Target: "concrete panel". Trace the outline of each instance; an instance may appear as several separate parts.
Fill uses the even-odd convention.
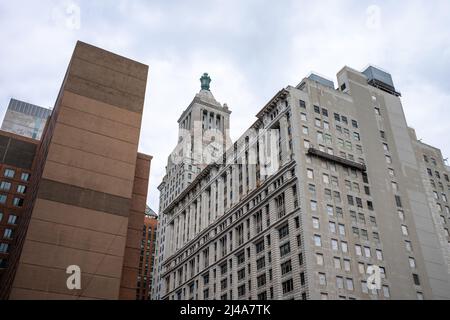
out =
[[[99,232],[107,233],[115,235],[125,236],[127,231],[126,218],[120,216],[98,211],[88,209],[77,206],[73,206],[65,204],[59,202],[55,202],[43,199],[37,199],[34,208],[33,217],[40,220],[49,221],[59,224],[69,225],[90,230],[95,230]]]
[[[104,156],[109,158],[126,162],[135,165],[136,160],[137,144],[132,144],[98,134],[67,126],[63,124],[57,124],[52,142],[88,152]]]
[[[139,129],[141,125],[141,115],[134,112],[130,112],[127,110],[102,102],[86,97],[67,91],[65,91],[62,100],[61,105],[66,106],[70,108],[75,109],[106,119],[124,124]]]
[[[85,251],[90,251],[96,253],[112,255],[119,257],[123,256],[126,238],[122,236],[98,232],[94,230],[82,229],[82,228],[34,219],[32,219],[27,235],[27,240],[32,241],[37,241],[43,243],[61,246],[61,252],[63,248],[77,249]],[[28,259],[22,258],[23,261]],[[25,243],[24,249],[25,251],[26,244]]]
[[[54,162],[48,160],[44,170],[43,176],[47,179],[59,182],[65,184],[67,184],[116,196],[126,198],[130,198],[133,185],[132,181],[123,179],[89,170],[74,167]]]
[[[44,199],[52,201],[80,207],[109,213],[126,217],[129,215],[130,199],[116,196],[109,194],[83,188],[50,180],[44,179],[40,183],[40,187],[38,193],[38,198]]]
[[[60,113],[58,119],[58,123],[61,123],[84,130],[107,136],[113,138],[135,144],[139,139],[140,128],[138,128],[119,122],[104,118],[85,112],[75,109],[63,106],[60,110]]]

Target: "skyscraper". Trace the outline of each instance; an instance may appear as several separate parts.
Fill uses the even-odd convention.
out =
[[[23,218],[24,210],[27,204],[27,196],[29,189],[31,176],[34,169],[35,159],[40,141],[0,130],[0,278],[9,265],[9,254],[18,232],[19,223]]]
[[[200,79],[201,88],[187,108],[183,112],[178,121],[179,137],[177,145],[169,157],[166,168],[166,174],[158,188],[160,192],[160,213],[170,204],[195,180],[197,176],[208,164],[221,159],[224,151],[230,143],[229,130],[231,112],[226,103],[220,104],[213,95],[210,89],[211,78],[205,72]],[[166,247],[165,221],[166,216],[162,215],[160,219],[162,228],[158,233],[158,257],[154,277],[159,278],[161,263],[164,258]],[[158,300],[160,288],[155,286],[153,296]],[[193,234],[189,233],[184,235],[186,241],[191,239]],[[197,225],[191,226],[197,230]]]
[[[173,198],[161,199],[160,253],[158,259],[157,298],[164,299],[450,299],[449,197],[450,193],[449,171],[439,150],[418,142],[412,129],[407,126],[400,98],[389,73],[372,66],[361,72],[345,67],[338,74],[338,90],[331,80],[312,74],[297,85],[281,89],[257,114],[257,119],[226,153],[223,161],[210,163]]]
[[[136,295],[141,234],[145,211],[151,157],[137,152],[148,71],[148,66],[79,41],[76,46],[52,113],[45,128],[37,152],[25,203],[14,241],[8,252],[8,265],[0,280],[0,299],[136,299]],[[71,271],[79,269],[80,287],[68,286],[68,280]]]
[[[140,251],[139,272],[137,282],[137,291],[136,300],[149,300],[151,299],[153,284],[153,273],[155,265],[156,241],[156,236],[158,224],[158,216],[151,208],[147,206],[145,214]]]
[[[44,108],[38,106],[14,99],[11,99],[2,124],[1,130],[13,133],[37,140],[40,140],[47,120],[51,114],[52,110]]]

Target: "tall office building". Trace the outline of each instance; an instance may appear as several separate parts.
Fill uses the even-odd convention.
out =
[[[201,88],[187,108],[183,112],[178,121],[179,126],[178,143],[174,150],[169,157],[166,168],[166,174],[158,188],[160,192],[160,213],[171,203],[194,181],[197,176],[208,164],[216,161],[220,158],[231,141],[229,134],[231,112],[226,103],[222,104],[217,101],[210,90],[211,77],[205,72],[200,78]],[[154,277],[158,280],[166,248],[165,225],[167,216],[163,215],[160,219],[161,228],[158,233],[157,243],[158,257]],[[160,285],[154,287],[154,299],[159,299]],[[192,238],[192,234],[184,234],[186,242]]]
[[[136,299],[136,295],[141,235],[146,205],[147,191],[151,157],[138,152],[138,146],[148,70],[148,66],[78,41],[76,46],[52,113],[45,127],[34,161],[34,166],[14,241],[8,251],[8,265],[0,280],[0,299]],[[81,288],[68,286],[68,278],[77,267],[81,274]]]
[[[445,165],[439,150],[419,142],[406,122],[400,97],[389,74],[372,66],[361,72],[345,67],[338,74],[338,90],[333,82],[314,74],[304,79],[296,86],[289,86],[279,91],[257,114],[257,119],[225,155],[226,162],[210,163],[173,199],[162,198],[159,254],[156,297],[160,299],[450,299],[449,197],[450,193],[449,167]],[[371,265],[379,267],[379,284],[374,288],[367,282]]]
[[[26,205],[26,196],[28,192],[32,173],[34,168],[35,158],[39,145],[39,141],[8,132],[0,131],[0,278],[8,266],[9,262],[9,253],[14,242],[18,229],[19,222],[23,217],[24,209]]]
[[[148,205],[145,212],[144,224],[142,232],[142,237],[140,249],[140,253],[139,270],[137,282],[137,287],[136,300],[149,300],[151,299],[153,284],[153,275],[156,247],[156,235],[158,224],[158,216]]]
[[[2,130],[38,140],[40,140],[47,120],[51,114],[52,110],[44,108],[28,103],[14,99],[11,99],[2,124],[1,129]]]

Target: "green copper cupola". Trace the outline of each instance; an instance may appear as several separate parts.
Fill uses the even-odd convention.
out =
[[[200,79],[201,85],[201,89],[204,90],[210,90],[210,85],[211,79],[208,74],[209,73],[204,73]]]

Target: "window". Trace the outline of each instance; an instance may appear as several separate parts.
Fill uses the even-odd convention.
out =
[[[289,292],[293,291],[294,287],[293,286],[293,280],[291,279],[289,280],[288,280],[282,283],[282,288],[283,294],[289,293]]]
[[[326,286],[326,275],[324,273],[320,273],[318,274],[319,280],[319,284],[323,286]]]
[[[347,288],[349,291],[353,291],[354,290],[353,281],[351,278],[347,278],[346,280],[346,284]]]
[[[334,214],[333,206],[329,205],[327,205],[327,212],[330,217],[332,217]]]
[[[314,173],[312,169],[307,169],[307,177],[310,179],[314,179]]]
[[[319,235],[314,235],[314,240],[315,246],[320,247],[321,247],[321,236]]]
[[[331,243],[332,250],[337,251],[338,249],[338,241],[334,239],[333,240],[332,238]]]
[[[21,176],[21,180],[24,181],[29,181],[30,175],[29,173],[22,173]]]
[[[256,252],[257,254],[263,251],[264,249],[264,240],[263,240],[259,241],[259,242],[255,244],[256,250]]]
[[[17,188],[17,192],[23,194],[27,193],[26,192],[26,186],[22,185],[18,185]]]
[[[240,297],[244,295],[245,295],[245,284],[244,284],[238,287],[238,296]]]
[[[299,100],[300,107],[305,109],[306,107],[305,101],[301,100]]]
[[[326,117],[328,117],[328,110],[324,108],[322,108],[322,115]]]
[[[349,195],[347,195],[347,200],[349,205],[353,206],[354,205],[354,201],[353,196]]]
[[[237,261],[238,265],[244,263],[245,261],[245,254],[246,253],[242,252],[238,254],[237,257]]]
[[[282,275],[285,275],[291,272],[292,270],[291,260],[289,260],[281,264],[281,271]]]
[[[386,155],[385,157],[386,161],[387,164],[391,164],[392,162],[392,160],[390,156]]]
[[[401,208],[402,206],[402,204],[400,196],[396,195],[395,196],[395,200],[397,207]]]
[[[314,106],[314,112],[320,114],[320,107],[315,105]]]
[[[309,134],[308,127],[304,126],[303,125],[302,130],[303,134],[308,135]]]
[[[330,180],[329,179],[329,175],[327,174],[323,174],[323,182],[327,184],[329,184]]]
[[[2,194],[0,196],[0,204],[5,204],[7,199],[7,196]]]
[[[18,207],[22,207],[23,205],[24,199],[20,198],[14,198],[13,201],[13,205]]]
[[[279,232],[279,238],[280,240],[284,238],[289,235],[289,229],[288,225],[285,225],[278,230]]]
[[[305,113],[301,113],[301,120],[303,121],[307,121],[307,115]]]
[[[315,185],[311,184],[309,184],[308,187],[309,193],[310,191],[311,195],[315,197],[316,196],[316,192]]]
[[[420,280],[418,275],[417,274],[413,274],[413,280],[415,285],[420,286]]]
[[[409,264],[412,269],[416,268],[416,266],[415,259],[413,257],[409,257]]]
[[[390,294],[389,287],[385,285],[382,287],[383,291],[383,295],[385,298],[389,298],[390,296]]]
[[[320,228],[319,219],[320,218],[313,217],[312,219],[313,223],[313,227],[314,229],[318,229]]]
[[[420,300],[424,300],[424,298],[423,293],[419,292],[417,292],[417,299]]]
[[[15,215],[10,214],[8,218],[8,224],[13,225],[15,225],[17,220],[17,216]]]
[[[339,122],[340,120],[340,115],[336,113],[334,113],[334,117],[335,121]]]
[[[405,247],[408,252],[412,252],[412,246],[410,241],[405,240]]]
[[[351,270],[350,260],[344,259],[344,269],[346,272],[350,272]]]
[[[355,245],[355,251],[356,255],[361,256],[362,256],[362,249],[360,245]]]
[[[285,245],[280,246],[280,257],[283,257],[290,253],[290,244],[289,242],[287,243],[283,244]]]
[[[260,270],[265,267],[265,257],[263,257],[259,258],[256,262],[257,266],[257,270]]]
[[[317,253],[316,254],[316,261],[317,265],[323,266],[324,262],[323,254]]]
[[[343,253],[347,253],[348,251],[348,246],[347,242],[341,241],[341,249]]]
[[[241,280],[245,278],[245,268],[240,269],[237,273],[238,279],[239,280]]]
[[[5,191],[9,191],[11,187],[11,183],[6,181],[2,181],[0,185],[0,189]]]
[[[14,170],[10,169],[5,169],[4,174],[5,177],[10,178],[14,178],[15,172]]]
[[[380,131],[380,137],[383,139],[385,139],[386,136],[384,131]]]
[[[383,261],[383,258],[382,251],[378,249],[376,249],[376,255],[377,259],[381,261],[382,259]]]
[[[8,249],[9,245],[5,243],[0,243],[0,253],[7,253],[8,251]]]
[[[336,257],[334,257],[333,262],[334,260],[334,265],[335,269],[336,269],[340,270],[341,268],[341,262],[340,258]]]
[[[317,202],[313,200],[310,201],[311,209],[313,211],[317,211]]]
[[[264,274],[257,277],[257,286],[258,288],[264,286],[266,283],[266,274]]]
[[[404,236],[408,236],[408,230],[407,226],[403,225],[401,227],[402,233]]]
[[[346,235],[345,230],[345,226],[343,224],[339,224],[338,229],[339,227],[339,233],[341,236],[345,236]]]
[[[353,132],[353,136],[356,141],[360,141],[360,137],[359,133],[355,132]]]
[[[365,257],[370,258],[371,256],[371,251],[369,247],[364,247],[364,251]]]
[[[333,233],[336,233],[336,224],[333,222],[329,222],[329,231]]]
[[[12,237],[12,229],[5,229],[4,232],[3,238],[7,239],[11,239]]]

